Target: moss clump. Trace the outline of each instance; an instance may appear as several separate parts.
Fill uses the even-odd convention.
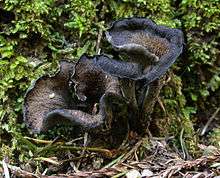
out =
[[[213,131],[210,135],[211,138],[210,139],[211,143],[217,147],[220,148],[220,129],[219,128],[215,128],[214,130],[213,128]]]
[[[191,115],[196,113],[195,108],[186,105],[186,100],[182,92],[182,81],[180,77],[171,72],[170,72],[169,76],[173,79],[169,83],[169,85],[165,85],[160,95],[159,102],[156,107],[152,119],[152,128],[150,127],[151,131],[156,135],[160,137],[163,136],[169,137],[170,136],[175,136],[174,144],[181,146],[181,142],[180,137],[183,137],[185,143],[188,150],[193,154],[196,149],[196,143],[197,145],[195,131],[191,119]],[[181,136],[181,132],[184,134]]]

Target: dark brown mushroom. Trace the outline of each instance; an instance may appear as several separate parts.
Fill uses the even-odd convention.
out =
[[[156,25],[155,23],[148,19],[144,18],[127,18],[129,19],[124,19],[114,22],[110,28],[106,33],[107,40],[110,42],[114,49],[120,52],[120,54],[126,54],[126,61],[111,60],[107,61],[106,57],[98,56],[95,62],[100,67],[105,71],[115,76],[123,78],[129,78],[135,80],[144,79],[146,85],[159,78],[163,75],[182,52],[183,44],[183,36],[181,31],[177,29],[173,29],[163,26]],[[116,69],[120,68],[120,70]]]
[[[82,111],[86,112],[85,116],[89,118],[98,124],[89,125],[88,130],[92,128],[97,128],[99,125],[106,129],[110,129],[112,125],[112,122],[116,122],[119,118],[118,117],[120,112],[124,112],[124,109],[121,107],[127,108],[127,101],[122,97],[119,85],[119,82],[117,78],[109,75],[104,72],[92,62],[94,57],[89,57],[85,55],[82,55],[75,67],[75,72],[73,76],[72,75],[72,80],[74,84],[75,93],[79,100],[78,104],[78,108]],[[122,108],[122,111],[119,111],[119,113],[115,113],[115,109],[116,109]],[[124,120],[121,117],[120,120]],[[126,113],[123,114],[126,116]]]
[[[93,102],[99,102],[99,100],[104,93],[109,92],[114,93],[120,95],[120,90],[118,80],[117,78],[105,73],[93,63],[93,58],[95,57],[89,57],[85,55],[83,55],[79,60],[76,65],[74,74],[72,77],[72,79],[75,85],[74,87],[75,89],[75,94],[77,95],[78,99],[82,101]]]
[[[84,55],[79,60],[76,64],[65,61],[60,62],[60,70],[54,77],[45,76],[38,79],[26,94],[24,105],[24,119],[28,126],[35,132],[47,131],[47,130],[55,125],[68,123],[88,131],[97,131],[101,129],[110,130],[114,125],[114,129],[119,130],[120,123],[125,126],[123,131],[127,130],[128,108],[127,101],[121,95],[117,78],[110,76],[95,66],[90,58]],[[73,100],[71,88],[70,85],[72,79],[75,86],[75,92],[79,100]],[[117,122],[118,118],[120,122]]]
[[[162,80],[159,80],[182,52],[183,44],[183,35],[181,31],[177,29],[173,29],[163,26],[156,25],[153,21],[145,18],[128,18],[116,21],[115,21],[106,33],[107,40],[108,40],[115,50],[119,52],[120,59],[112,59],[106,56],[96,56],[94,63],[104,71],[114,76],[119,77],[120,83],[120,87],[133,106],[137,110],[136,114],[137,124],[146,125],[146,118],[150,115],[153,110],[152,109],[159,94],[159,92],[164,83]]]
[[[35,81],[28,90],[25,95],[24,101],[23,114],[25,123],[35,132],[45,131],[45,126],[43,125],[43,121],[48,113],[56,109],[64,109],[72,108],[73,106],[70,88],[69,87],[69,81],[71,76],[74,71],[75,64],[67,61],[60,61],[60,68],[58,73],[52,77],[48,76],[44,76]]]
[[[117,137],[123,137],[127,131],[128,122],[137,128],[143,112],[150,113],[161,88],[160,82],[155,81],[166,72],[182,51],[183,41],[182,32],[179,30],[157,25],[149,19],[139,18],[130,18],[114,22],[112,26],[106,34],[108,40],[117,51],[119,51],[124,60],[116,60],[104,55],[100,55],[92,57],[82,56],[76,64],[71,62],[63,61],[60,64],[60,70],[54,77],[45,76],[40,78],[30,88],[25,95],[24,110],[24,119],[28,126],[35,132],[45,131],[57,124],[68,123],[88,131],[100,134],[110,131],[118,144]],[[132,120],[137,120],[136,124],[132,124]],[[72,97],[74,92],[76,97]]]

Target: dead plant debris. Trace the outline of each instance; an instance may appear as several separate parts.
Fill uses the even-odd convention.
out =
[[[36,170],[32,171],[26,169],[11,165],[10,162],[1,161],[0,163],[2,167],[0,170],[0,175],[4,176],[9,175],[12,177],[39,178],[39,177],[46,178],[71,178],[80,177],[78,178],[92,177],[96,178],[103,177],[126,177],[128,178],[137,176],[141,177],[164,178],[169,178],[173,177],[176,178],[180,177],[191,178],[210,178],[220,176],[220,150],[216,148],[210,153],[193,160],[183,160],[179,155],[169,148],[165,141],[149,141],[148,147],[146,147],[146,140],[141,138],[130,150],[128,146],[126,152],[120,155],[116,154],[114,159],[106,165],[94,170],[94,159],[98,165],[100,160],[104,161],[103,158],[92,150],[81,149],[85,152],[83,156],[78,159],[71,153],[73,158],[68,160],[59,160],[56,158],[41,158],[42,161],[49,166],[41,173]],[[85,164],[88,170],[80,170],[75,166],[78,160],[85,169]],[[64,165],[68,164],[71,165],[64,175]],[[48,174],[53,168],[57,173]],[[89,161],[91,164],[87,165]]]

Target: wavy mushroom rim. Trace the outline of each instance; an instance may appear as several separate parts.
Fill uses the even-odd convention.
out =
[[[166,26],[162,25],[157,25],[154,21],[144,17],[131,17],[129,18],[125,18],[117,20],[112,23],[108,29],[106,33],[107,33],[110,38],[109,32],[110,30],[117,27],[118,26],[123,27],[123,28],[128,26],[124,23],[128,22],[130,23],[134,21],[130,21],[133,20],[139,21],[140,24],[139,26],[143,28],[144,31],[144,27],[142,26],[140,26],[142,22],[142,25],[145,25],[150,28],[150,30],[157,32],[161,38],[167,38],[170,42],[175,44],[179,47],[183,46],[181,45],[179,46],[178,44],[182,44],[183,42],[183,35],[181,30],[174,28],[170,28]],[[137,23],[135,22],[136,24],[134,25],[137,25]],[[135,23],[131,24],[133,25]],[[175,35],[175,36],[173,35],[174,33]]]
[[[155,34],[160,37],[168,40],[169,42],[169,51],[161,56],[159,61],[149,69],[148,69],[140,75],[135,77],[130,76],[126,75],[126,77],[137,80],[140,80],[145,79],[147,85],[156,79],[161,77],[168,69],[174,62],[179,55],[181,54],[183,46],[183,35],[181,31],[177,29],[173,29],[165,26],[159,25],[158,25],[151,20],[145,18],[136,17],[132,18],[129,18],[123,19],[113,22],[111,26],[106,33],[107,35],[107,39],[113,47],[114,48],[118,48],[120,53],[120,46],[115,45],[114,41],[112,36],[110,35],[111,31],[119,31],[126,30],[126,29],[129,25],[131,26],[135,24],[136,25],[142,28],[138,29],[143,31],[145,27],[149,28]],[[142,46],[141,48],[142,51],[146,48]],[[138,47],[142,45],[137,44],[136,47]],[[129,49],[132,46],[128,45]],[[148,52],[148,50],[146,50],[146,55]]]
[[[88,88],[89,91],[91,87],[92,86],[86,86],[86,85],[80,90],[80,86],[82,87],[85,82],[87,85],[86,81],[89,84],[95,85],[95,87],[99,87],[100,91],[96,89],[99,94],[102,92],[104,92],[100,95],[102,95],[106,92],[111,91],[111,92],[119,94],[120,93],[119,82],[117,78],[117,77],[112,76],[107,73],[103,70],[94,62],[97,55],[93,56],[88,56],[87,54],[83,54],[77,62],[75,67],[75,71],[71,77],[72,82],[73,80],[74,85],[75,93],[78,99],[82,101],[86,101],[87,100],[87,96],[85,95],[86,89],[85,87],[89,87]],[[91,83],[92,78],[96,80]],[[79,92],[80,92],[82,93],[80,95]],[[90,74],[89,76],[87,75]]]
[[[51,80],[55,79],[57,76],[61,75],[63,71],[62,70],[62,63],[68,63],[73,66],[72,67],[68,69],[68,79],[67,78],[68,82],[72,74],[70,73],[69,72],[72,71],[73,73],[75,64],[73,61],[64,60],[60,60],[62,61],[59,61],[59,67],[57,71],[54,75],[45,75],[40,77],[32,82],[30,86],[27,90],[24,96],[23,107],[23,119],[28,128],[30,128],[31,129],[33,133],[40,133],[41,131],[41,127],[37,128],[32,125],[31,122],[29,122],[28,116],[27,116],[30,111],[28,109],[28,101],[27,101],[29,97],[39,85],[40,82],[48,80],[48,79]],[[67,88],[67,92],[68,91],[71,89]],[[51,97],[53,97],[52,95]],[[69,87],[69,84],[68,85]]]
[[[135,63],[118,60],[111,58],[104,54],[100,54],[102,55],[96,55],[93,59],[94,64],[98,66],[102,71],[113,76],[120,78],[125,78],[135,80],[139,80],[142,73],[142,70],[140,65]]]
[[[59,116],[63,122],[62,124],[67,123],[68,123],[73,126],[78,126],[85,131],[95,131],[99,128],[106,130],[107,130],[111,129],[111,125],[114,115],[113,117],[114,114],[111,109],[109,112],[109,108],[113,108],[109,104],[109,100],[116,102],[127,104],[127,100],[120,96],[114,93],[108,92],[103,95],[100,99],[100,108],[98,113],[94,115],[88,113],[80,110],[64,109],[56,109],[50,112],[44,117],[43,122],[44,127],[43,127],[42,131],[46,131],[55,125],[57,125],[57,116]],[[117,97],[117,101],[116,100]]]
[[[62,99],[62,93],[66,91],[60,91],[59,87],[60,83],[54,84],[54,80],[56,80],[58,76],[65,74],[66,73],[61,71],[62,67],[61,61],[58,72],[52,76],[46,75],[41,77],[34,82],[29,88],[25,95],[25,99],[23,107],[23,112],[24,120],[29,128],[35,133],[46,132],[50,128],[61,123],[69,123],[72,125],[79,126],[81,129],[89,131],[90,130],[94,130],[99,127],[103,127],[104,120],[105,122],[104,128],[110,128],[113,117],[113,113],[111,111],[112,106],[111,99],[114,98],[113,101],[119,104],[121,102],[126,104],[125,99],[121,95],[119,87],[117,84],[118,80],[114,77],[110,77],[108,81],[106,75],[101,69],[97,68],[101,74],[107,80],[104,86],[105,91],[98,100],[99,108],[97,114],[93,114],[79,110],[76,102],[74,106],[66,105],[66,107],[62,107],[65,103],[56,103],[60,100],[56,100],[51,103],[60,107],[49,106],[44,104],[43,94],[40,95],[40,102],[38,103],[43,105],[40,107],[47,108],[40,113],[34,114],[30,112],[33,107],[33,104],[36,104],[37,101],[33,102],[34,99],[37,99],[39,93],[42,89],[39,87],[47,87],[43,90],[47,95],[52,90],[56,93],[57,88],[60,95],[57,99],[61,98],[62,102],[66,101]],[[68,86],[66,82],[64,88],[66,90],[67,94],[70,89],[69,83],[72,78],[76,72],[77,68],[77,64],[75,62],[72,68],[72,73],[67,75],[66,81],[68,81]],[[94,65],[91,59],[89,59],[90,64]],[[52,85],[52,89],[47,88]],[[50,103],[49,99],[46,103]],[[32,116],[32,121],[29,117]],[[80,59],[78,63],[82,62]],[[35,117],[39,115],[41,117]],[[32,124],[36,122],[38,124]],[[63,96],[66,97],[67,95]]]

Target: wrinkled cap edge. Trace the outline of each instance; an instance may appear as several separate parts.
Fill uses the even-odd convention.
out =
[[[41,128],[35,128],[32,126],[31,125],[28,121],[27,117],[28,117],[27,115],[28,111],[29,113],[27,103],[28,101],[27,100],[29,96],[33,91],[40,81],[41,82],[42,80],[49,79],[47,78],[51,79],[55,78],[57,76],[61,73],[61,67],[62,69],[61,63],[66,62],[71,63],[73,64],[73,68],[74,70],[75,62],[67,60],[60,60],[58,66],[59,64],[59,67],[57,71],[54,75],[50,76],[51,75],[44,75],[31,82],[31,84],[28,88],[24,95],[24,99],[22,107],[23,114],[22,112],[24,123],[25,121],[25,125],[34,133],[39,133],[41,132]]]

